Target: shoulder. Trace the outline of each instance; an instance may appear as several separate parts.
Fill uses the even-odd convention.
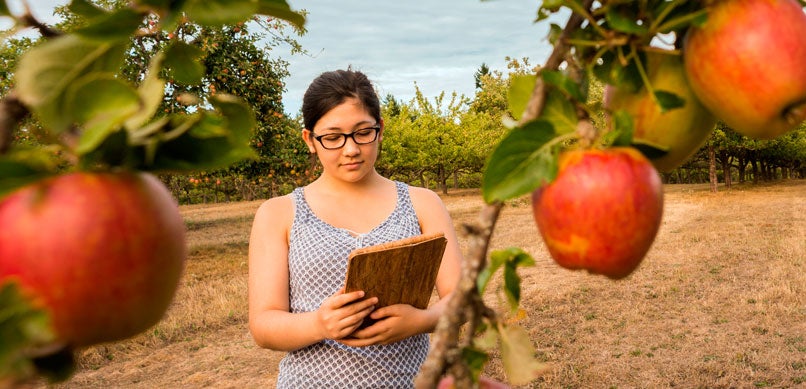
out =
[[[441,199],[437,193],[429,189],[415,186],[408,186],[409,190],[409,195],[416,212],[422,214],[444,209],[444,205]]]
[[[265,201],[258,208],[255,215],[255,224],[270,223],[276,225],[290,225],[294,214],[294,200],[292,194],[288,194],[286,195],[272,198]]]

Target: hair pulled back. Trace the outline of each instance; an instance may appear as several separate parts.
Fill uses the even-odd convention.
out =
[[[323,73],[313,80],[303,96],[302,110],[303,120],[305,128],[312,130],[321,117],[335,107],[342,103],[348,98],[357,98],[360,103],[376,121],[380,122],[380,105],[378,97],[371,82],[364,73],[347,68],[347,70],[336,70]]]

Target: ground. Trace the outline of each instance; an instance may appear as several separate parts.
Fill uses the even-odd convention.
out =
[[[523,270],[523,317],[514,322],[528,330],[540,360],[549,366],[548,372],[525,387],[545,388],[566,387],[801,387],[806,381],[806,180],[792,180],[768,185],[738,185],[712,194],[706,185],[666,185],[663,224],[649,253],[634,275],[620,281],[562,269],[551,260],[540,239],[526,198],[510,202],[502,213],[492,240],[492,250],[517,245],[535,257],[537,265]],[[163,387],[272,388],[283,353],[258,348],[252,341],[246,325],[246,254],[251,218],[260,201],[228,204],[182,206],[182,212],[188,224],[190,257],[177,298],[162,322],[146,333],[131,340],[90,348],[79,353],[79,369],[72,379],[56,388],[94,388],[103,387],[158,388]],[[442,196],[457,225],[475,220],[483,204],[477,190],[461,190]],[[506,381],[498,356],[494,354],[484,374]],[[494,282],[485,298],[492,307],[505,307]],[[40,381],[31,387],[47,387]]]

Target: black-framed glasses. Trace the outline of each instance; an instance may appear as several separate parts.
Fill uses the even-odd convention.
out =
[[[317,140],[322,146],[324,148],[329,150],[338,149],[344,146],[348,138],[352,138],[355,143],[359,145],[368,144],[374,142],[377,138],[380,129],[380,125],[374,125],[376,126],[359,129],[348,134],[339,133],[335,133],[320,135],[314,135],[313,138]]]

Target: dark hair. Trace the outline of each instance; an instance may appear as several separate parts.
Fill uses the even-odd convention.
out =
[[[348,98],[357,98],[362,105],[376,121],[380,122],[380,103],[372,84],[364,73],[347,68],[347,70],[336,70],[323,73],[313,80],[306,91],[303,97],[302,112],[305,128],[312,130],[319,119],[332,109],[342,103]]]

